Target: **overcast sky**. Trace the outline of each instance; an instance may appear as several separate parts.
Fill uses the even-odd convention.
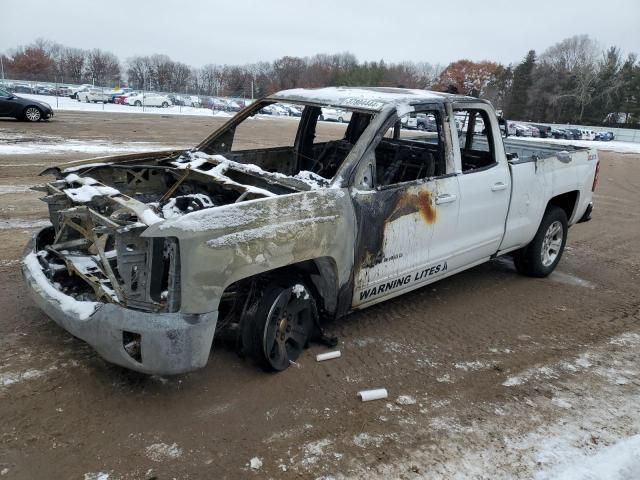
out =
[[[167,0],[112,2],[105,1],[33,0],[18,2],[0,0],[0,53],[40,37],[74,47],[99,48],[113,52],[125,61],[129,56],[163,53],[174,59],[195,66],[211,63],[241,64],[274,59],[285,55],[308,56],[317,53],[353,52],[360,60],[421,61],[444,64],[463,58],[474,60],[487,59],[507,63],[520,61],[530,48],[540,52],[564,38],[577,34],[588,34],[604,46],[617,45],[626,53],[640,50],[640,0],[539,0],[535,1],[509,0],[402,1],[398,0],[287,0],[173,1]]]

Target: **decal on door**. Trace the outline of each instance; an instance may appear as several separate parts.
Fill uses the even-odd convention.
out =
[[[357,304],[364,303],[411,285],[425,282],[435,276],[442,274],[447,271],[447,261],[443,262],[394,279],[369,288],[363,289],[356,293]]]

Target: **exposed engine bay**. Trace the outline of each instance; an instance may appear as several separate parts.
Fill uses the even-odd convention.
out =
[[[130,162],[91,165],[63,171],[55,170],[45,172],[55,174],[59,179],[46,185],[47,196],[42,199],[48,204],[52,227],[39,237],[39,260],[47,277],[64,293],[79,300],[116,303],[140,310],[156,312],[175,312],[180,306],[179,244],[172,238],[145,238],[140,235],[148,226],[195,211],[261,198],[318,188],[328,183],[324,177],[309,171],[302,171],[293,176],[263,170],[259,165],[235,162],[222,156],[190,151],[172,155],[140,159]],[[260,152],[251,151],[252,160],[260,160]],[[261,158],[274,159],[273,151]],[[289,156],[292,152],[280,151],[281,155]]]

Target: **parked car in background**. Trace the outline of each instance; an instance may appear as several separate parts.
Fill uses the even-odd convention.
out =
[[[108,92],[104,92],[103,89],[97,88],[90,88],[86,91],[80,92],[77,93],[77,99],[79,102],[94,103],[100,102],[104,103],[108,103],[111,99],[111,94]]]
[[[555,139],[571,139],[572,135],[568,132],[566,130],[554,127],[551,127],[551,137]]]
[[[121,96],[133,91],[133,89],[131,88],[126,87],[120,89],[114,90],[110,93],[111,97],[109,101],[112,103],[116,103],[115,99],[117,98],[115,97]]]
[[[32,100],[21,97],[5,90],[0,90],[0,117],[11,117],[34,122],[52,117],[54,114],[52,107],[46,102]]]
[[[139,93],[132,94],[125,99],[125,104],[136,106],[146,106],[161,107],[166,108],[172,105],[171,99],[166,95],[159,94],[154,92],[137,92]]]
[[[71,92],[69,96],[74,99],[78,99],[78,94],[82,92],[86,92],[91,88],[93,88],[93,85],[89,84],[83,84],[83,85],[75,87],[70,87],[70,92]]]
[[[531,137],[532,135],[532,130],[529,126],[516,123],[512,125],[515,130],[515,135],[521,137]]]
[[[58,96],[62,96],[67,97],[71,95],[71,91],[70,87],[66,86],[58,86],[55,90],[55,94]]]
[[[595,140],[596,135],[594,131],[592,130],[585,129],[581,129],[582,140]]]
[[[197,108],[198,108],[202,107],[202,103],[199,97],[194,95],[188,97],[190,102],[190,106]]]
[[[302,111],[294,106],[290,105],[282,105],[287,111],[289,116],[297,117],[301,117],[302,113]]]
[[[595,140],[604,141],[610,141],[614,139],[614,133],[610,131],[605,131],[607,132],[599,131],[601,132],[596,132],[595,136]]]
[[[550,126],[538,124],[533,124],[532,126],[538,129],[541,138],[552,138],[552,129]]]
[[[272,108],[272,115],[285,116],[289,116],[289,110],[284,106],[279,104],[275,104],[271,106]]]
[[[242,108],[242,107],[238,102],[233,100],[228,100],[230,101],[227,101],[225,110],[229,112],[239,112]]]
[[[318,120],[330,121],[334,121],[340,123],[347,122],[351,120],[351,112],[344,110],[331,107],[321,108],[321,114]]]
[[[20,93],[33,94],[34,92],[33,88],[30,85],[26,84],[14,84],[11,90],[14,93]]]
[[[569,133],[569,139],[578,140],[582,139],[582,133],[579,129],[569,128],[565,128],[564,131]]]
[[[218,98],[214,97],[210,98],[210,108],[214,110],[219,110],[221,111],[226,110],[227,104],[228,103],[223,100]]]
[[[418,113],[416,116],[416,129],[421,130],[432,132],[437,132],[437,124],[435,116],[430,114]]]
[[[113,97],[113,103],[115,104],[119,104],[124,105],[127,98],[130,96],[135,94],[135,92],[128,92],[126,93],[120,94]]]

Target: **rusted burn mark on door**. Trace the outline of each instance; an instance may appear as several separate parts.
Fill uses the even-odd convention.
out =
[[[425,223],[430,224],[434,224],[437,218],[437,213],[433,201],[431,192],[427,191],[421,191],[417,193],[406,193],[400,197],[394,209],[388,218],[387,223],[391,222],[401,217],[418,212]]]

